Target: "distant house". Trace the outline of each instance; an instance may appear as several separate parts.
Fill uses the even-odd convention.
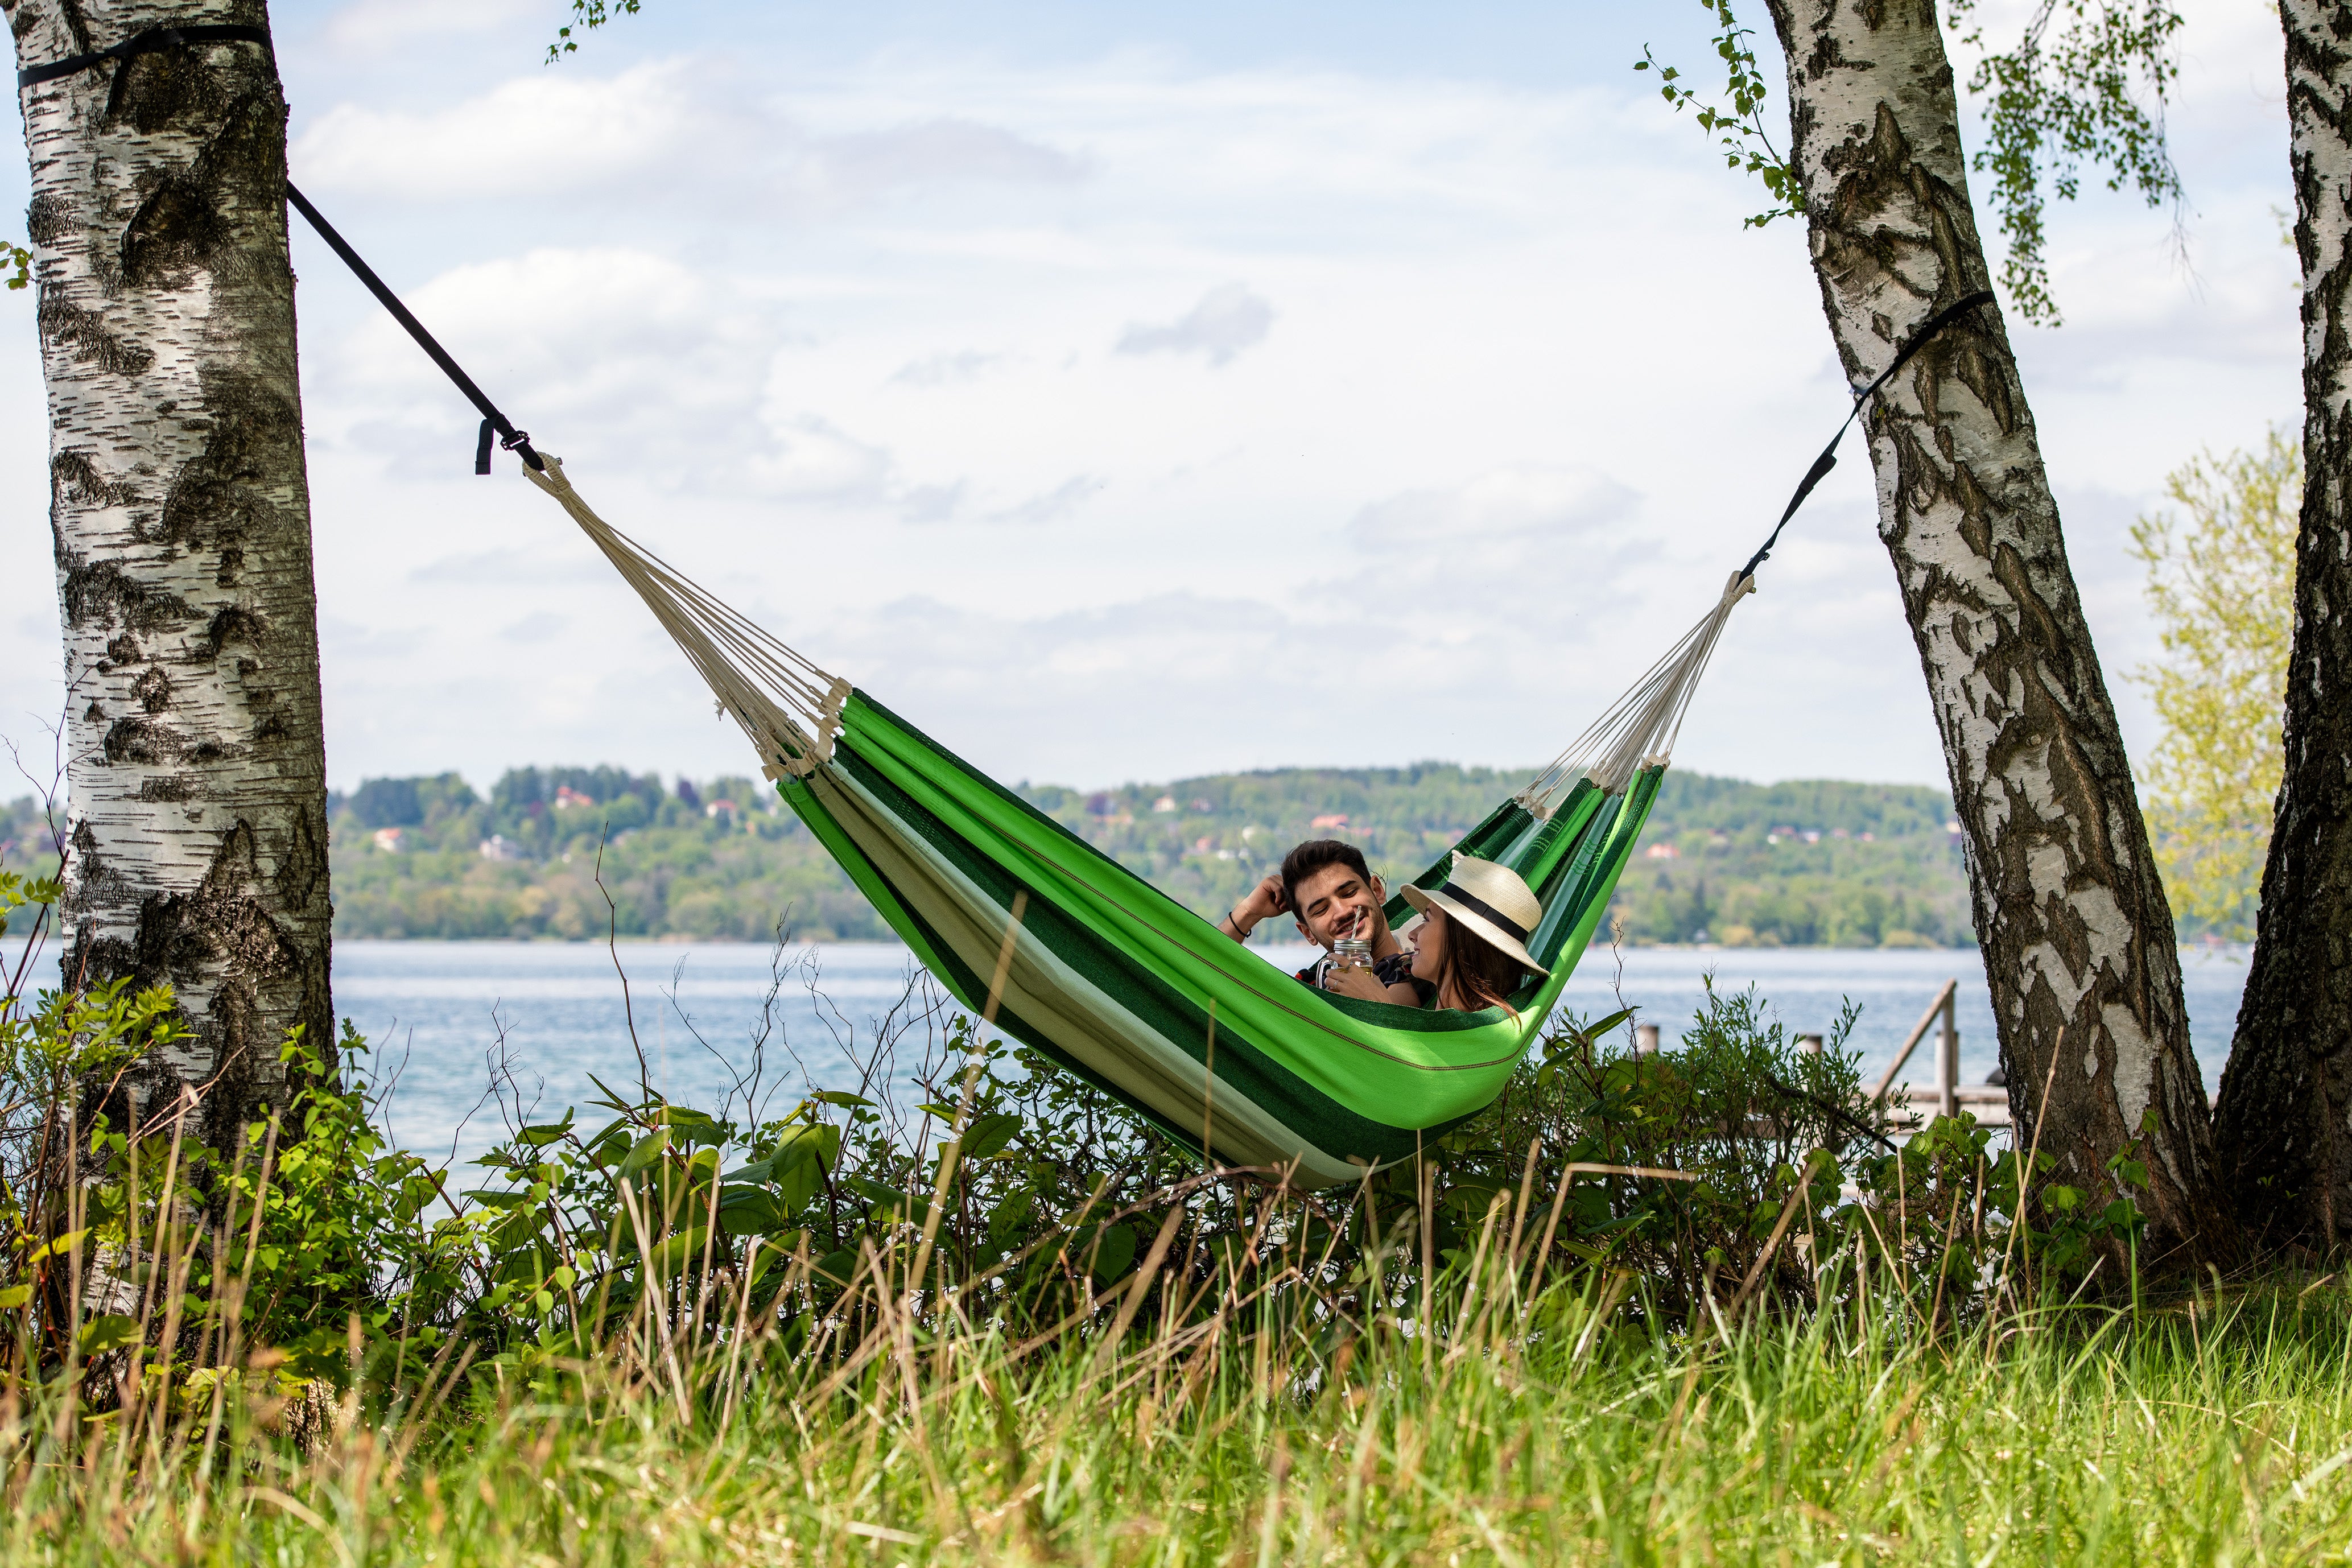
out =
[[[1649,845],[1644,851],[1645,858],[1656,860],[1669,860],[1680,858],[1680,850],[1674,844],[1661,841]]]
[[[1206,854],[1213,850],[1215,847],[1214,837],[1208,836],[1203,836],[1197,840],[1193,847],[1193,853]]]
[[[1343,829],[1349,826],[1349,817],[1343,814],[1318,816],[1311,819],[1309,826],[1313,830]]]
[[[396,826],[376,829],[371,836],[371,840],[375,850],[390,854],[400,853],[403,845],[404,830]]]
[[[1163,795],[1155,801],[1151,808],[1155,814],[1168,814],[1175,812],[1178,808],[1178,804],[1172,795]]]
[[[558,809],[594,806],[597,803],[592,797],[574,790],[570,785],[560,785],[556,793],[553,803]]]
[[[1205,814],[1213,811],[1214,807],[1212,802],[1204,798],[1195,798],[1190,804],[1191,810],[1196,813]]]
[[[734,801],[724,798],[718,798],[710,801],[705,806],[705,815],[710,818],[722,821],[726,825],[731,826],[737,822],[740,809]]]
[[[520,861],[525,858],[523,847],[495,834],[480,842],[479,854],[483,858],[494,861]]]

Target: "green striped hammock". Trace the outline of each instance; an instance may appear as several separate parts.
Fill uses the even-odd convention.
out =
[[[765,774],[925,966],[969,1009],[993,1012],[998,1026],[1129,1105],[1173,1137],[1231,1165],[1285,1168],[1296,1183],[1318,1188],[1358,1180],[1490,1104],[1547,1023],[1640,835],[1690,695],[1734,604],[1754,583],[1738,574],[1711,612],[1570,749],[1413,879],[1424,889],[1444,883],[1455,854],[1491,859],[1520,873],[1546,910],[1528,946],[1550,973],[1499,1007],[1475,1012],[1410,1008],[1338,996],[1307,986],[1118,864],[858,690],[794,653],[594,515],[551,458],[530,479],[560,502],[642,596],[761,752]],[[1400,896],[1387,907],[1395,924],[1412,913]]]

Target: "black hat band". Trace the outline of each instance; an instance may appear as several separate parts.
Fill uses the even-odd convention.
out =
[[[1448,880],[1440,892],[1463,905],[1466,910],[1493,922],[1517,942],[1524,944],[1530,932],[1530,929],[1514,921],[1480,899],[1464,889],[1455,882]]]

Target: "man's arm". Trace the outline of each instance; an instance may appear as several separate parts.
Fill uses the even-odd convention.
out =
[[[1385,985],[1370,969],[1351,968],[1334,971],[1325,988],[1333,994],[1370,1001],[1381,1001],[1401,1006],[1419,1007],[1423,1005],[1419,991],[1411,980]]]
[[[1220,921],[1220,929],[1235,942],[1245,942],[1258,922],[1285,911],[1288,901],[1279,875],[1268,875]]]

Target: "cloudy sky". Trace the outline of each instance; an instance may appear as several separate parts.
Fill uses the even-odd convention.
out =
[[[604,513],[814,657],[1000,776],[1097,784],[1280,763],[1539,761],[1570,739],[1714,599],[1842,413],[1841,383],[1798,227],[1741,228],[1763,200],[1628,68],[1644,46],[1698,68],[1706,16],[1693,4],[1042,4],[659,0],[545,67],[561,0],[356,0],[277,7],[296,179]],[[472,477],[473,415],[310,235],[296,233],[331,780],[575,760],[708,775],[751,760],[641,607],[503,455],[495,479]],[[2289,205],[2276,19],[2259,0],[2186,0],[2185,68],[2169,121],[2190,199],[2185,266],[2166,215],[2105,195],[2054,215],[2059,331],[2013,326],[2099,647],[2134,742],[2152,738],[2126,672],[2152,651],[2126,531],[2181,460],[2299,418],[2294,270],[2274,212]],[[1942,782],[1943,767],[1854,443],[1731,625],[1677,759],[1710,773]],[[0,466],[16,500],[0,524],[0,732],[45,753],[60,695],[30,299],[0,295]],[[0,205],[22,211],[22,162],[9,160]]]

